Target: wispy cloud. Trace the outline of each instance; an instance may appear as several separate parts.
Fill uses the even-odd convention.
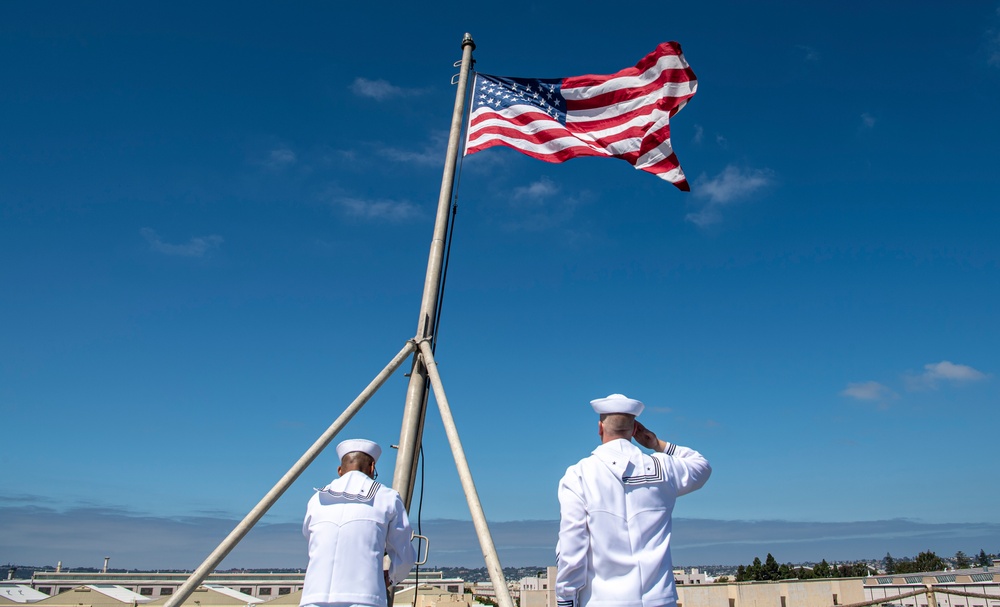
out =
[[[886,386],[876,381],[865,381],[867,382],[849,383],[847,387],[840,394],[857,400],[868,401],[876,401],[884,404],[889,400],[897,397],[896,393]]]
[[[508,229],[526,231],[540,231],[554,228],[564,224],[574,217],[577,209],[584,201],[585,195],[573,195],[564,193],[560,186],[547,177],[543,177],[526,185],[515,187],[506,202],[509,210],[504,224]]]
[[[560,188],[549,179],[544,177],[526,186],[515,187],[513,191],[514,198],[519,200],[538,201],[542,201],[553,196],[558,193]]]
[[[986,63],[989,67],[1000,68],[1000,27],[996,26],[997,19],[994,20],[995,25],[986,29],[984,33],[983,42],[983,47],[986,57]],[[1000,19],[1000,8],[996,8],[995,13],[996,17]]]
[[[297,160],[297,156],[294,151],[286,146],[281,146],[270,151],[263,163],[264,166],[272,170],[280,170],[295,164]]]
[[[420,207],[407,200],[379,199],[366,199],[354,197],[337,197],[331,201],[335,206],[339,208],[349,216],[366,220],[384,220],[392,222],[402,222],[422,218],[424,214]]]
[[[744,201],[774,184],[774,173],[767,169],[741,168],[731,164],[713,178],[703,175],[695,181],[694,194],[697,199],[705,200],[698,211],[687,214],[686,219],[699,226],[704,227],[722,221],[722,209]]]
[[[863,129],[868,130],[873,129],[876,123],[876,118],[868,112],[861,113],[861,125]]]
[[[796,45],[796,48],[801,52],[803,56],[803,60],[807,62],[814,62],[819,61],[821,57],[819,52],[813,47],[806,45]]]
[[[423,89],[405,88],[394,85],[385,80],[381,79],[373,80],[361,77],[357,77],[348,88],[357,96],[370,98],[380,101],[384,101],[388,99],[425,94]]]
[[[701,125],[695,124],[694,127],[694,135],[691,140],[696,144],[700,144],[703,142],[704,134],[704,129]]]
[[[200,561],[238,522],[234,517],[213,513],[183,517],[154,516],[116,508],[72,508],[60,511],[48,505],[0,506],[0,535],[11,558],[16,562],[51,565],[61,559],[68,567],[94,566],[94,554],[111,554],[120,567],[144,569],[183,568]],[[953,554],[970,546],[992,546],[1000,542],[1000,525],[993,523],[925,523],[901,519],[872,521],[824,522],[770,520],[752,521],[679,518],[675,519],[672,543],[676,563],[705,563],[732,564],[750,562],[754,557],[773,552],[780,562],[826,559],[852,559],[864,555],[877,557],[888,551],[898,556],[930,549],[940,554]],[[265,522],[258,523],[225,560],[227,568],[305,567],[307,558],[299,523]],[[558,520],[530,520],[526,521],[490,521],[491,532],[503,564],[513,566],[543,566],[551,564],[558,535]],[[466,520],[424,519],[423,532],[435,539],[431,566],[482,566],[482,556],[472,523]]]
[[[224,240],[221,236],[213,235],[191,238],[188,242],[180,244],[173,244],[163,241],[151,228],[141,228],[140,233],[149,243],[151,250],[167,255],[183,257],[202,257],[210,251],[219,247]]]
[[[93,563],[95,547],[107,548],[107,552],[121,566],[153,569],[189,567],[191,563],[213,549],[219,538],[223,537],[235,526],[231,516],[214,514],[180,517],[160,517],[113,507],[83,508],[77,507],[62,512],[44,505],[0,508],[0,537],[4,537],[4,547],[17,562],[50,565],[60,559],[70,567],[88,566]],[[275,524],[259,523],[227,559],[227,563],[236,563],[251,567],[269,567],[276,563],[286,563],[288,567],[304,566],[306,558],[300,535],[295,533],[296,524]]]
[[[990,28],[985,35],[985,48],[987,65],[991,67],[1000,68],[1000,31],[996,28]]]
[[[920,390],[935,389],[944,383],[955,384],[965,384],[980,381],[987,379],[988,375],[972,367],[944,360],[939,362],[926,364],[923,371],[919,374],[909,373],[903,376],[908,389],[913,390]]]
[[[383,147],[378,150],[379,155],[390,161],[404,163],[414,164],[422,166],[443,166],[447,144],[447,134],[443,132],[433,134],[430,139],[422,148],[406,150],[393,147]]]
[[[937,389],[943,385],[961,385],[990,379],[990,375],[967,365],[957,364],[945,360],[939,362],[924,364],[922,372],[909,372],[902,374],[902,381],[907,391],[913,392]],[[850,383],[839,393],[843,396],[863,401],[878,402],[882,408],[887,407],[889,401],[900,398],[898,394],[889,387],[877,381],[864,381],[866,382]]]

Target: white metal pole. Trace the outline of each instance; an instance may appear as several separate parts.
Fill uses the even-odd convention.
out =
[[[495,589],[499,607],[514,607],[485,516],[451,411],[430,345],[425,339],[419,343],[420,352],[429,376],[458,472],[469,507],[491,581]]]
[[[339,432],[417,347],[412,339],[403,348],[290,469],[190,576],[166,602],[164,607],[176,607],[185,601],[219,564],[298,477],[315,459]]]
[[[470,34],[465,33],[462,43],[463,53],[439,198],[416,334],[416,340],[428,338],[433,334],[442,274],[449,209],[451,200],[460,145],[460,139],[468,78],[472,65],[472,54],[475,44]],[[426,372],[419,358],[415,357],[407,390],[393,481],[393,488],[399,492],[408,511],[411,503],[418,454],[426,406]]]

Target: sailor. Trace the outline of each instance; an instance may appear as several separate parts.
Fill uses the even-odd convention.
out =
[[[303,525],[303,533],[307,540],[309,557],[300,606],[355,605],[382,607],[387,605],[386,589],[405,578],[415,562],[416,555],[411,542],[412,530],[400,497],[397,492],[376,482],[375,466],[382,449],[374,442],[362,439],[342,441],[337,447],[339,477],[322,489],[318,489],[309,501]],[[389,570],[383,570],[383,555],[389,556]]]
[[[677,600],[670,549],[672,513],[676,498],[701,488],[710,476],[711,468],[706,459],[694,450],[661,440],[635,419],[644,409],[644,403],[620,394],[590,401],[599,416],[598,432],[602,442],[589,456],[568,468],[558,487],[561,519],[557,549],[556,599],[558,607],[659,607],[675,605]],[[631,443],[632,438],[655,453],[647,454]]]

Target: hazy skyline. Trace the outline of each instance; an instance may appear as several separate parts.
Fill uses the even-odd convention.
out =
[[[928,549],[948,558],[960,550],[973,556],[981,550],[996,552],[1000,542],[1000,524],[932,524],[903,520],[827,523],[772,520],[754,521],[676,518],[672,543],[675,565],[681,566],[746,564],[771,552],[779,562],[793,562],[880,559],[889,551],[895,558],[912,557]],[[80,508],[61,513],[51,509],[8,505],[0,506],[0,533],[4,540],[0,561],[21,565],[50,566],[61,560],[65,569],[102,566],[104,556],[111,556],[111,567],[133,569],[194,569],[239,521],[218,515],[208,515],[168,518],[94,507]],[[219,568],[305,568],[307,557],[299,523],[260,523],[236,548]],[[554,565],[557,520],[491,522],[491,531],[503,566]],[[484,567],[481,550],[470,520],[423,520],[422,534],[431,538],[429,568],[445,566]]]

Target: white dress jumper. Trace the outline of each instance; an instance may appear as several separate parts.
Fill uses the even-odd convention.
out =
[[[387,603],[385,582],[383,576],[383,554],[390,556],[391,565],[388,574],[392,584],[406,578],[415,561],[416,555],[411,542],[412,530],[398,492],[376,482],[360,471],[350,471],[317,492],[309,501],[302,532],[308,541],[308,563],[300,606],[357,605],[372,607],[385,607]]]
[[[561,516],[559,538],[556,550],[557,562],[556,593],[557,607],[662,607],[677,604],[670,548],[672,513],[676,498],[701,488],[712,472],[706,459],[694,450],[668,443],[664,453],[645,454],[627,439],[615,439],[596,448],[590,456],[568,468],[558,487]]]

